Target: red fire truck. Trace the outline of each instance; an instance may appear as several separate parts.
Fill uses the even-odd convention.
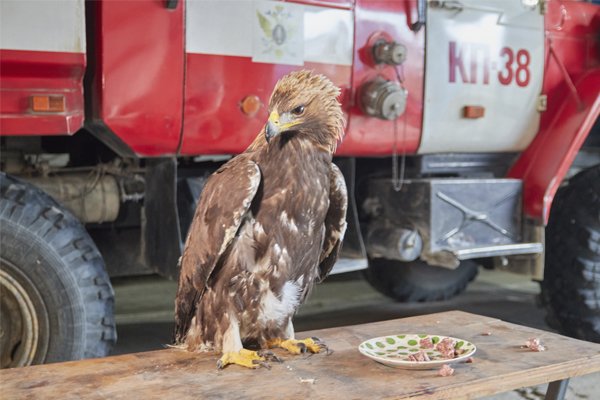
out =
[[[114,294],[108,277],[154,273],[173,278],[194,207],[207,176],[231,156],[244,150],[266,123],[269,94],[279,77],[300,67],[325,74],[339,86],[347,120],[346,135],[335,160],[344,173],[351,196],[344,250],[334,272],[365,269],[366,278],[380,291],[400,301],[444,300],[462,291],[481,265],[524,273],[540,282],[549,320],[564,333],[589,340],[600,341],[600,136],[594,128],[600,109],[600,7],[589,0],[302,0],[285,2],[240,0],[36,1],[0,1],[0,126],[1,140],[0,217],[1,367],[7,367],[106,355],[117,338],[113,312]]]

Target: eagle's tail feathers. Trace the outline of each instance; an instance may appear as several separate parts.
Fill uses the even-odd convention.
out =
[[[190,278],[185,278],[180,280],[180,283],[176,298],[175,322],[176,322],[173,335],[173,343],[176,345],[183,345],[196,313],[197,303],[200,297],[200,293],[195,288],[192,283]]]

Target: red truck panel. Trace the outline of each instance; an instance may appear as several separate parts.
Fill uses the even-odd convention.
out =
[[[1,113],[0,124],[0,135],[38,135],[73,134],[82,126],[84,117],[83,102],[83,87],[82,83],[85,66],[85,55],[81,53],[50,51],[27,51],[2,49],[0,53],[0,68],[2,79],[0,94]],[[31,95],[62,95],[65,99],[65,112],[55,113],[34,113],[31,109],[30,99]]]
[[[98,103],[93,118],[100,119],[136,153],[143,156],[156,156],[176,153],[180,137],[182,121],[184,74],[184,48],[183,35],[185,2],[180,1],[175,10],[166,9],[164,0],[113,1],[88,2],[87,7],[94,7],[96,39],[95,47],[96,97]]]
[[[398,150],[408,153],[415,153],[419,145],[421,133],[423,108],[424,68],[424,28],[416,33],[409,28],[417,19],[417,11],[416,0],[391,2],[387,1],[370,1],[362,0],[357,3],[355,13],[355,39],[354,68],[352,82],[351,114],[345,140],[337,154],[363,156],[386,156],[392,154],[394,142],[394,123],[367,116],[360,110],[357,95],[358,89],[361,85],[380,74],[390,80],[396,81],[396,74],[392,66],[373,66],[368,39],[385,31],[387,37],[407,46],[407,58],[401,69],[404,80],[404,85],[408,91],[406,111],[397,121]]]
[[[524,179],[524,211],[528,215],[547,224],[551,204],[556,191],[600,112],[600,50],[598,46],[598,33],[600,29],[600,6],[582,2],[569,2],[567,8],[561,1],[551,1],[545,22],[547,32],[545,78],[543,92],[548,98],[547,110],[543,113],[539,132],[531,144],[521,155],[509,173],[510,177]]]
[[[298,67],[254,62],[247,57],[220,56],[201,54],[187,54],[187,69],[184,135],[181,151],[183,155],[240,153],[248,146],[264,126],[268,116],[266,109],[271,91],[278,79]],[[326,74],[337,85],[348,91],[351,73],[350,67],[321,64],[308,64],[304,67]],[[247,116],[242,113],[240,106],[241,100],[250,95],[254,95],[259,97],[263,106],[255,116]]]

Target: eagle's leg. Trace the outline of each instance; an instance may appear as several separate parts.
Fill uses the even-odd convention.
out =
[[[308,352],[313,353],[318,353],[324,350],[329,354],[330,351],[327,346],[316,337],[308,338],[301,340],[297,340],[296,341],[292,322],[290,317],[286,331],[286,338],[272,338],[267,341],[267,348],[282,348],[286,350],[290,353],[296,355]]]
[[[261,366],[270,369],[270,365],[267,363],[263,353],[244,349],[241,340],[238,322],[234,320],[230,320],[230,325],[223,336],[222,350],[223,354],[221,358],[217,362],[217,367],[221,369],[230,364],[235,364],[249,368],[257,368]]]

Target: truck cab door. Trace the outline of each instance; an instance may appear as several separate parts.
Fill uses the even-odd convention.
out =
[[[184,1],[124,0],[120,1],[91,1],[86,3],[87,20],[91,25],[93,41],[88,52],[91,83],[89,88],[91,112],[87,117],[86,126],[119,154],[149,156],[167,156],[176,154],[179,146],[182,122],[184,72]]]

